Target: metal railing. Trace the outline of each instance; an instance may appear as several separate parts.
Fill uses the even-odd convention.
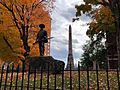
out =
[[[49,62],[47,68],[43,70],[41,66],[40,66],[38,70],[38,67],[31,67],[31,65],[28,65],[26,70],[26,66],[24,62],[23,62],[22,66],[20,65],[15,66],[17,65],[12,64],[12,66],[8,65],[7,66],[3,65],[1,68],[0,73],[0,89],[3,90],[120,90],[119,72],[119,68],[113,70],[109,70],[107,65],[105,70],[98,70],[98,65],[96,65],[96,70],[90,70],[88,67],[85,71],[81,69],[79,63],[77,69],[72,69],[70,64],[70,70],[65,70],[63,65],[58,73],[57,71],[56,73],[57,69],[56,65],[54,65],[54,71],[52,71],[51,72]]]

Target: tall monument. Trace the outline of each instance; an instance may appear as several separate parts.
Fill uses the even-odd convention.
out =
[[[69,40],[68,53],[67,65],[66,70],[70,70],[70,65],[72,70],[73,68],[74,70],[74,64],[72,51],[72,29],[70,24],[69,26]]]

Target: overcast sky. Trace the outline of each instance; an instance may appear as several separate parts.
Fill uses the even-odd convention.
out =
[[[79,59],[80,61],[80,57],[83,52],[82,49],[82,47],[85,43],[87,39],[88,41],[88,37],[86,35],[86,31],[88,27],[86,24],[87,24],[89,20],[90,22],[90,19],[84,15],[81,16],[79,21],[75,21],[73,24],[72,19],[73,18],[75,17],[75,13],[76,11],[75,6],[76,4],[80,4],[83,3],[82,0],[56,0],[55,5],[55,9],[53,11],[51,16],[52,20],[52,25],[51,36],[54,37],[51,41],[51,57],[52,55],[55,59],[59,59],[65,62],[65,63],[67,62],[68,52],[68,33],[69,25],[73,26],[72,27],[72,36],[73,44],[72,42],[73,47],[73,51],[74,63],[76,63]]]

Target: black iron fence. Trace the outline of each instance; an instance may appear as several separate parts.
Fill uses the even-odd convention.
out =
[[[4,65],[1,67],[0,74],[0,89],[3,90],[120,90],[119,73],[119,68],[113,70],[109,70],[107,65],[106,70],[98,70],[98,66],[96,64],[96,70],[90,70],[88,67],[85,71],[81,69],[79,64],[78,63],[78,68],[74,69],[71,68],[71,66],[70,66],[70,70],[65,70],[63,65],[58,73],[56,65],[54,65],[54,71],[50,69],[50,66],[48,62],[48,66],[44,69],[40,66],[38,70],[38,67],[31,67],[31,65],[27,65],[27,67],[24,62],[23,62],[22,66],[13,64],[11,65]]]

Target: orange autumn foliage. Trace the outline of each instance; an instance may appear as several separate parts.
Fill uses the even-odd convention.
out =
[[[44,29],[46,29],[48,33],[48,37],[50,37],[51,27],[51,21],[50,16],[48,11],[45,11],[43,4],[41,4],[37,7],[33,8],[32,7],[33,4],[37,4],[39,0],[18,0],[20,1],[12,0],[1,0],[3,1],[7,4],[9,8],[12,8],[12,4],[16,6],[16,5],[18,6],[17,9],[15,7],[14,10],[16,16],[17,22],[19,26],[22,24],[28,25],[29,27],[28,39],[28,43],[30,47],[30,56],[39,55],[39,52],[38,45],[33,46],[33,42],[34,43],[36,39],[36,35],[38,31],[39,30],[38,25],[41,23],[45,24],[46,28]],[[18,57],[22,57],[23,53],[25,52],[24,50],[20,36],[20,33],[17,27],[16,26],[15,22],[13,22],[13,18],[14,19],[11,13],[11,12],[8,11],[4,6],[0,4],[0,12],[2,12],[2,15],[0,15],[0,20],[4,21],[2,22],[4,23],[0,24],[0,31],[1,35],[5,36],[5,37],[9,43],[12,47],[14,52],[7,50],[9,51],[8,53],[11,52],[16,55],[16,58],[17,56],[19,60],[20,58]],[[46,44],[45,54],[48,55],[49,55],[49,44]],[[24,4],[24,11],[21,10],[22,9],[21,6],[23,6]],[[13,34],[11,36],[11,32],[15,34]],[[22,16],[23,20],[21,20],[21,18]],[[7,57],[6,54],[4,58]],[[29,18],[29,22],[27,21]],[[1,41],[0,45],[2,43]],[[9,48],[9,47],[10,46],[6,47]],[[19,10],[17,10],[18,8]],[[21,11],[19,11],[20,9]],[[0,53],[2,53],[1,51]],[[15,42],[17,43],[14,43]]]

